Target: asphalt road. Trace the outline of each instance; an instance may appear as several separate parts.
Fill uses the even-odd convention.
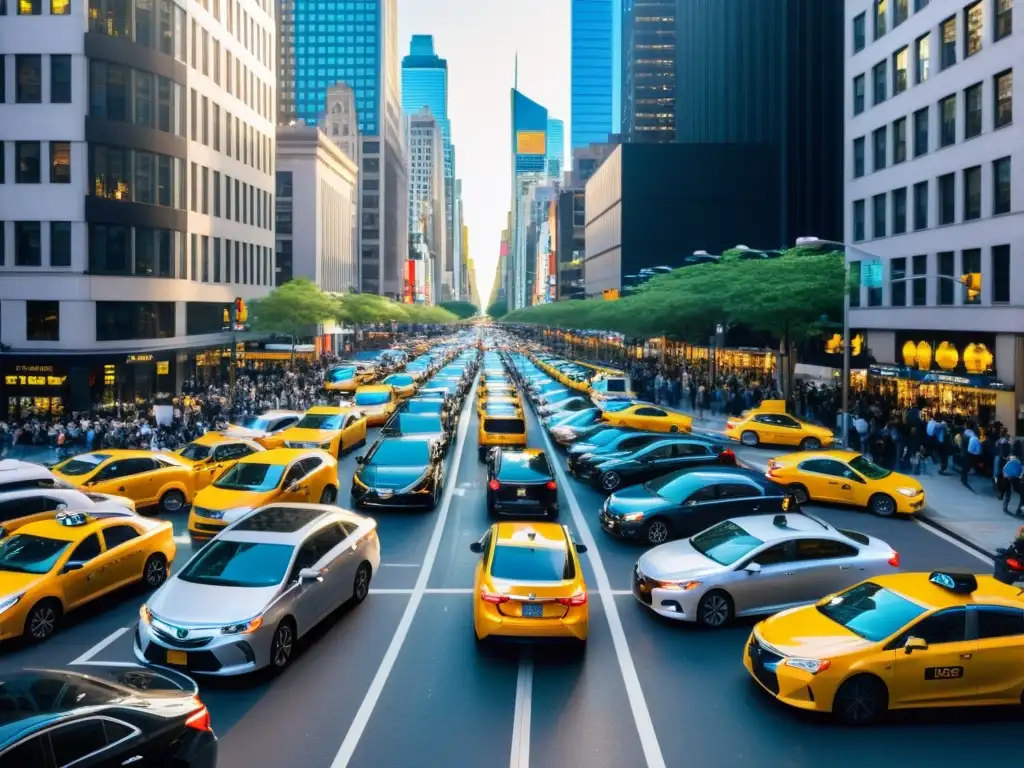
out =
[[[595,518],[603,497],[578,482],[559,477],[562,518],[591,550],[582,557],[591,597],[591,636],[583,659],[546,649],[476,650],[472,634],[471,597],[475,559],[468,546],[486,530],[485,473],[476,456],[476,415],[469,406],[451,454],[445,496],[435,513],[379,513],[382,565],[365,604],[331,618],[308,639],[290,669],[276,679],[199,681],[220,740],[220,767],[291,766],[306,768],[490,768],[494,766],[572,768],[787,766],[854,765],[980,765],[1017,756],[1021,719],[1019,713],[987,710],[952,710],[899,715],[867,733],[779,707],[754,685],[740,663],[750,623],[715,632],[659,620],[640,606],[629,593],[631,568],[641,549],[602,534]],[[12,643],[0,649],[0,671],[25,666],[60,667],[78,662],[132,664],[131,635],[144,593],[135,591],[91,607],[45,645],[30,647]],[[903,568],[918,570],[953,566],[985,572],[989,567],[974,555],[916,522],[876,519],[865,514],[815,507],[811,511],[836,524],[881,537],[899,551]],[[355,466],[353,454],[339,463],[343,501]],[[550,449],[536,420],[529,414],[530,446]],[[740,450],[742,459],[763,463],[772,452]],[[177,564],[189,557],[188,537],[182,537]]]

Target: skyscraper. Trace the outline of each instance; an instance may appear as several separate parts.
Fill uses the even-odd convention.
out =
[[[564,123],[561,119],[549,118],[547,122],[547,169],[549,178],[556,181],[560,180],[564,165]]]
[[[613,132],[614,72],[614,17],[618,3],[613,0],[571,0],[571,148],[607,141],[608,134]]]
[[[416,112],[406,115],[409,162],[410,195],[409,204],[409,233],[424,242],[431,256],[430,275],[430,286],[450,285],[452,278],[444,267],[441,257],[445,252],[450,234],[446,226],[444,195],[445,188],[443,154],[443,134],[439,122],[425,106]],[[443,297],[435,294],[426,299],[433,304]]]
[[[528,306],[532,288],[530,277],[534,273],[529,258],[530,193],[534,187],[547,182],[548,112],[546,108],[528,98],[515,87],[511,90],[512,204],[510,228],[511,242],[507,263],[507,302],[510,310]]]
[[[325,108],[328,87],[343,81],[354,90],[362,144],[360,176],[361,197],[361,290],[397,297],[401,288],[400,264],[404,262],[407,246],[407,191],[401,110],[401,85],[398,71],[397,0],[336,0],[331,7],[331,25],[326,25],[322,5],[312,0],[278,0],[278,37],[280,41],[278,79],[280,93],[278,119],[281,124],[296,120],[317,125]]]
[[[676,0],[623,0],[622,35],[622,108],[621,131],[624,141],[636,143],[666,143],[675,141],[676,83]]]

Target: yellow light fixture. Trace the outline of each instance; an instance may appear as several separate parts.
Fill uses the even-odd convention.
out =
[[[912,341],[908,340],[902,347],[902,356],[904,364],[911,367],[915,367],[917,360],[917,345]]]
[[[959,363],[960,358],[959,353],[955,346],[949,342],[943,341],[938,347],[935,354],[935,361],[940,368],[947,371],[955,369]]]
[[[920,370],[928,370],[931,368],[932,356],[932,348],[927,342],[923,341],[918,343],[916,350],[916,355],[917,365]]]
[[[984,373],[992,369],[994,361],[994,356],[985,344],[979,343],[972,343],[967,346],[964,352],[963,358],[964,366],[968,373],[977,374]]]

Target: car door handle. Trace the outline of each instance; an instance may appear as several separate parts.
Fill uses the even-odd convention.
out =
[[[123,492],[126,490],[124,486],[120,486],[118,490],[120,491],[118,492]]]
[[[795,575],[795,572],[785,572],[784,576],[785,575],[790,576]]]
[[[839,483],[836,481],[829,481],[828,484],[831,485],[836,485]]]
[[[960,659],[963,660],[969,660],[973,657],[971,653],[960,654]]]
[[[851,570],[851,566],[840,566],[839,569],[842,570]]]

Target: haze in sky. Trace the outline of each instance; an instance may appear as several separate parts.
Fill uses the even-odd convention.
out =
[[[551,117],[565,120],[566,159],[570,158],[570,0],[399,0],[399,56],[407,55],[412,34],[433,34],[438,55],[447,59],[449,72],[449,111],[456,150],[456,175],[461,178],[465,221],[469,229],[469,254],[475,263],[478,293],[486,307],[492,284],[511,194],[511,168],[510,89],[513,85],[515,58],[518,50],[518,88],[530,98],[547,108]]]

